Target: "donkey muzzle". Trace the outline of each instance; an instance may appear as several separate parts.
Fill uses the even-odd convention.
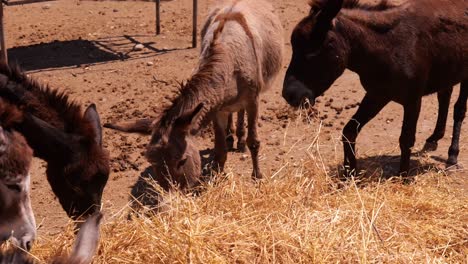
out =
[[[294,107],[298,107],[304,104],[308,99],[310,105],[314,105],[315,101],[315,96],[313,92],[302,82],[298,80],[293,76],[286,76],[283,86],[282,95],[284,99],[288,102],[288,104]]]

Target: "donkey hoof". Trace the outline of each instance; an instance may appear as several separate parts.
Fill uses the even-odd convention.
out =
[[[263,178],[263,174],[261,172],[257,171],[258,172],[254,171],[252,173],[252,179],[257,181],[262,179]]]
[[[436,151],[438,147],[438,143],[436,142],[434,142],[426,141],[425,146],[424,144],[423,150],[424,152],[435,151]]]
[[[462,169],[463,167],[459,164],[458,163],[457,158],[451,157],[450,156],[446,163],[446,169],[450,170],[453,169]]]
[[[341,177],[339,177],[343,180],[347,180],[353,177],[355,177],[357,176],[356,169],[354,168],[352,169],[347,166],[346,166],[341,169],[341,174],[340,172]]]
[[[234,137],[231,135],[230,135],[226,137],[226,142],[228,150],[233,150],[234,148]]]
[[[237,145],[237,151],[243,153],[246,151],[246,143],[244,142],[238,142]]]

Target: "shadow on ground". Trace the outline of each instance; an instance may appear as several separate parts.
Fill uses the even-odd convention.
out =
[[[439,171],[440,162],[435,161],[422,161],[422,159],[417,157],[412,157],[410,164],[410,169],[407,175],[403,176],[399,174],[400,159],[400,155],[380,155],[376,156],[363,157],[357,160],[359,173],[358,176],[354,177],[359,186],[364,187],[368,184],[388,180],[394,180],[401,181],[406,184],[413,182],[416,176],[432,171],[435,172]],[[340,163],[337,170],[338,172],[338,179],[342,181],[346,181],[350,179],[344,176],[344,171]]]
[[[86,40],[82,39],[66,41],[55,41],[48,43],[43,43],[26,46],[13,47],[8,50],[9,61],[18,63],[25,71],[39,71],[48,69],[98,64],[111,62],[114,61],[146,58],[164,54],[170,51],[188,49],[190,48],[159,49],[153,40],[155,36],[135,36],[123,35],[125,36],[109,37],[93,40]],[[140,48],[135,49],[136,44],[140,44]]]

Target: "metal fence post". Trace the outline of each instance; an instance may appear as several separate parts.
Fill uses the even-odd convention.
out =
[[[160,0],[155,0],[156,4],[156,35],[159,35],[161,33],[160,22]]]
[[[0,58],[3,62],[8,63],[7,49],[5,41],[4,26],[4,16],[3,7],[4,9],[3,1],[1,1],[0,4],[0,36],[1,54],[1,58]]]
[[[193,0],[193,23],[192,40],[192,47],[195,48],[197,47],[197,23],[198,5],[198,0]]]

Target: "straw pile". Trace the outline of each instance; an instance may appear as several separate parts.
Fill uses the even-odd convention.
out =
[[[255,184],[250,178],[229,173],[215,182],[207,184],[204,191],[196,197],[175,192],[163,194],[165,211],[150,215],[140,215],[132,220],[127,220],[127,214],[108,216],[107,223],[103,225],[101,244],[94,263],[339,263],[466,263],[468,254],[468,193],[466,189],[467,177],[463,175],[454,177],[435,172],[417,176],[412,183],[405,183],[398,179],[380,181],[358,182],[353,180],[341,183],[314,168],[286,169],[260,184]],[[41,239],[42,243],[35,246],[32,254],[42,261],[49,261],[53,255],[66,253],[70,248],[74,237],[71,230],[52,240]]]

